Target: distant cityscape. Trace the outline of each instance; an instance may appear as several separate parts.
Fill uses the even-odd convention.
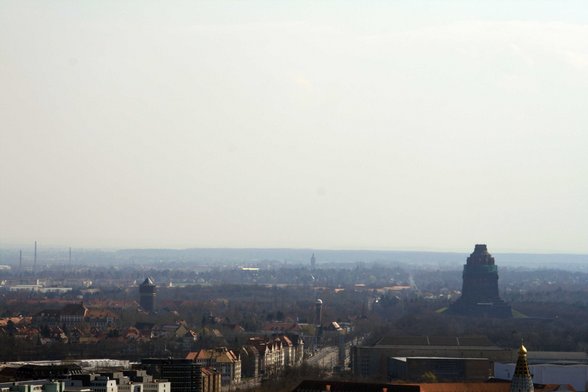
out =
[[[250,255],[277,254],[279,250],[252,250],[239,262],[230,256],[224,263],[200,263],[172,257],[220,254],[223,250],[83,252],[84,263],[77,262],[78,252],[48,252],[35,243],[32,263],[13,251],[3,251],[4,268],[0,269],[1,310],[0,327],[0,380],[8,391],[38,391],[139,392],[183,392],[240,390],[279,391],[368,390],[437,390],[433,385],[455,384],[452,390],[505,390],[516,384],[518,389],[557,390],[585,390],[588,379],[588,336],[588,301],[585,296],[588,274],[579,268],[553,270],[527,264],[500,268],[500,257],[491,255],[486,244],[479,244],[456,266],[453,254],[424,254],[422,263],[412,262],[424,253],[377,252],[351,252],[348,258],[362,254],[362,260],[324,263],[321,251],[306,251],[306,261],[252,260]],[[122,267],[101,259],[108,256],[136,259]],[[365,261],[369,254],[378,261]],[[556,260],[559,255],[541,255]],[[100,256],[93,264],[90,255]],[[286,250],[291,255],[301,252]]]
[[[483,1],[284,1],[0,0],[0,392],[525,392],[588,391],[588,1]]]

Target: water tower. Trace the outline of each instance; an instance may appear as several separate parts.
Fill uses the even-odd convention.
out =
[[[153,312],[155,307],[155,299],[156,295],[157,287],[152,279],[148,277],[144,281],[139,287],[140,299],[140,304],[141,308],[147,312]]]

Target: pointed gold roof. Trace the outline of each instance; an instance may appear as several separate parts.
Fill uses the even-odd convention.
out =
[[[510,392],[533,392],[534,390],[533,382],[527,359],[527,350],[521,341],[521,343],[518,352],[518,357],[513,376],[511,384]]]

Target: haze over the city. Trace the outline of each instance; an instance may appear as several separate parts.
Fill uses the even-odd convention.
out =
[[[0,1],[0,247],[38,242],[54,246],[97,247],[262,247],[429,250],[470,252],[474,243],[487,243],[493,252],[551,252],[588,253],[588,7],[582,1],[402,2],[283,2],[27,1]]]

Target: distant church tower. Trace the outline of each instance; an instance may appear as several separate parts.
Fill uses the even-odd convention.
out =
[[[533,380],[528,366],[527,355],[527,351],[523,344],[521,344],[516,365],[511,384],[510,392],[534,392]]]
[[[155,308],[155,299],[157,288],[153,280],[148,277],[144,281],[139,287],[140,299],[140,305],[142,309],[148,312],[153,312]]]
[[[316,261],[315,254],[313,253],[310,260],[311,269],[314,270],[316,266]]]
[[[504,318],[512,318],[512,308],[499,297],[498,284],[498,270],[493,257],[489,253],[485,244],[476,244],[474,251],[468,258],[463,270],[462,296],[450,306],[448,313],[466,316],[480,316]]]

